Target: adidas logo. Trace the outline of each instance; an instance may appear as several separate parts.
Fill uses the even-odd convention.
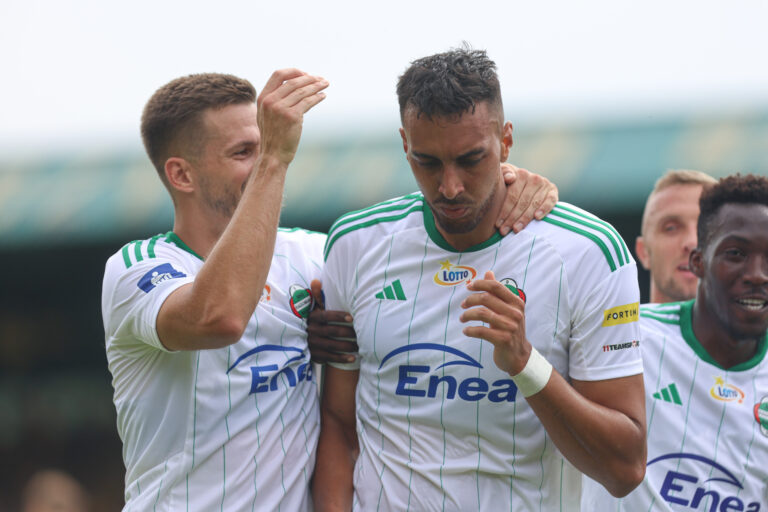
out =
[[[383,291],[379,292],[374,297],[378,299],[393,300],[400,300],[405,301],[406,297],[400,282],[399,279],[394,281],[391,285],[384,287]]]
[[[680,396],[674,383],[673,383],[668,386],[653,394],[654,399],[660,399],[667,402],[674,403],[678,405],[682,405],[682,402]]]

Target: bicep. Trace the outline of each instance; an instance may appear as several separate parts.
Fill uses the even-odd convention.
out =
[[[596,381],[573,380],[572,384],[575,390],[592,402],[625,415],[645,430],[645,393],[642,373],[630,376]]]

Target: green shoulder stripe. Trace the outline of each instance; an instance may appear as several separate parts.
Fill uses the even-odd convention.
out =
[[[143,261],[145,257],[148,259],[155,258],[155,245],[158,239],[165,235],[159,234],[147,240],[135,240],[124,245],[121,251],[123,259],[126,269],[131,267],[135,263]],[[143,249],[145,246],[146,241],[146,248],[143,253]]]
[[[588,213],[558,203],[549,215],[543,219],[544,221],[583,236],[591,240],[601,249],[612,272],[630,262],[629,253],[623,240],[609,224]],[[603,237],[609,241],[614,251],[611,251],[604,241]]]
[[[610,252],[610,251],[603,241],[596,235],[590,232],[583,230],[565,222],[561,222],[555,219],[551,218],[551,214],[542,220],[551,224],[576,233],[586,237],[593,241],[602,251],[612,272],[617,269],[616,263]]]
[[[582,217],[600,225],[607,229],[618,242],[622,249],[625,259],[629,262],[629,251],[624,240],[613,226],[609,223],[586,211],[565,203],[560,202],[555,207]]]
[[[403,210],[412,206],[415,201],[422,201],[423,197],[421,193],[415,193],[388,200],[366,208],[346,213],[334,222],[329,230],[329,236],[341,226],[375,214],[391,211]]]
[[[347,233],[381,223],[396,221],[402,219],[415,212],[421,212],[423,208],[423,203],[419,200],[408,204],[406,207],[411,206],[408,210],[394,215],[375,217],[369,220],[360,222],[342,229],[338,229],[340,225],[337,224],[329,233],[324,252],[324,259],[326,261],[331,248],[338,239]],[[374,213],[380,213],[390,211],[390,209],[384,209]],[[359,218],[358,220],[373,216],[370,214]],[[399,206],[396,210],[403,210]]]

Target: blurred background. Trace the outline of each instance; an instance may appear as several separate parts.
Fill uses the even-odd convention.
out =
[[[717,177],[736,172],[768,173],[768,67],[762,64],[768,45],[768,3],[762,0],[731,2],[700,0],[625,2],[603,0],[520,2],[403,1],[364,3],[338,0],[277,2],[136,1],[132,2],[5,0],[0,4],[0,363],[0,511],[19,510],[22,490],[35,472],[49,467],[63,470],[80,482],[91,498],[92,511],[121,509],[124,473],[104,349],[100,302],[104,261],[127,241],[170,230],[173,220],[170,200],[142,150],[138,127],[142,107],[155,89],[177,76],[204,71],[229,72],[250,79],[259,90],[274,69],[294,66],[330,79],[327,99],[306,116],[301,147],[289,174],[281,224],[325,231],[339,214],[416,189],[401,148],[395,81],[411,60],[469,42],[474,48],[485,49],[498,66],[507,118],[516,126],[511,162],[547,176],[559,186],[561,199],[583,206],[613,223],[633,248],[644,200],[658,177],[668,168],[699,169]],[[640,272],[643,300],[647,299],[647,274]]]

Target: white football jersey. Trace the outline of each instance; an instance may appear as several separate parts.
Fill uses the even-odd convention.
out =
[[[497,234],[485,242],[464,251],[455,251],[437,231],[431,211],[420,194],[412,194],[342,217],[332,227],[327,240],[324,279],[327,307],[352,312],[361,355],[353,365],[334,365],[341,368],[360,368],[356,400],[360,453],[354,472],[356,510],[506,510],[525,511],[578,510],[582,476],[559,452],[508,374],[494,366],[492,343],[462,335],[461,302],[469,295],[466,282],[482,278],[488,270],[526,301],[526,337],[566,379],[602,380],[642,373],[637,324],[639,296],[635,264],[620,237],[611,226],[585,211],[561,202],[545,220],[532,222],[523,232],[502,237]]]
[[[306,316],[311,306],[310,281],[320,275],[325,235],[298,230],[279,230],[269,273],[262,297],[240,341],[222,349],[170,352],[161,345],[156,330],[156,317],[163,302],[176,288],[193,281],[204,262],[172,232],[129,243],[107,261],[103,289],[102,308],[106,337],[106,353],[113,382],[118,431],[123,443],[123,457],[126,468],[125,510],[190,511],[311,510],[309,484],[314,464],[319,425],[317,386],[306,341]]]
[[[645,383],[648,438],[648,460],[645,479],[638,488],[623,499],[612,498],[600,485],[590,481],[585,484],[584,509],[604,511],[681,511],[754,512],[768,510],[768,377],[767,338],[752,359],[725,371],[709,356],[693,333],[691,315],[693,301],[680,303],[650,304],[641,306],[641,336]]]

